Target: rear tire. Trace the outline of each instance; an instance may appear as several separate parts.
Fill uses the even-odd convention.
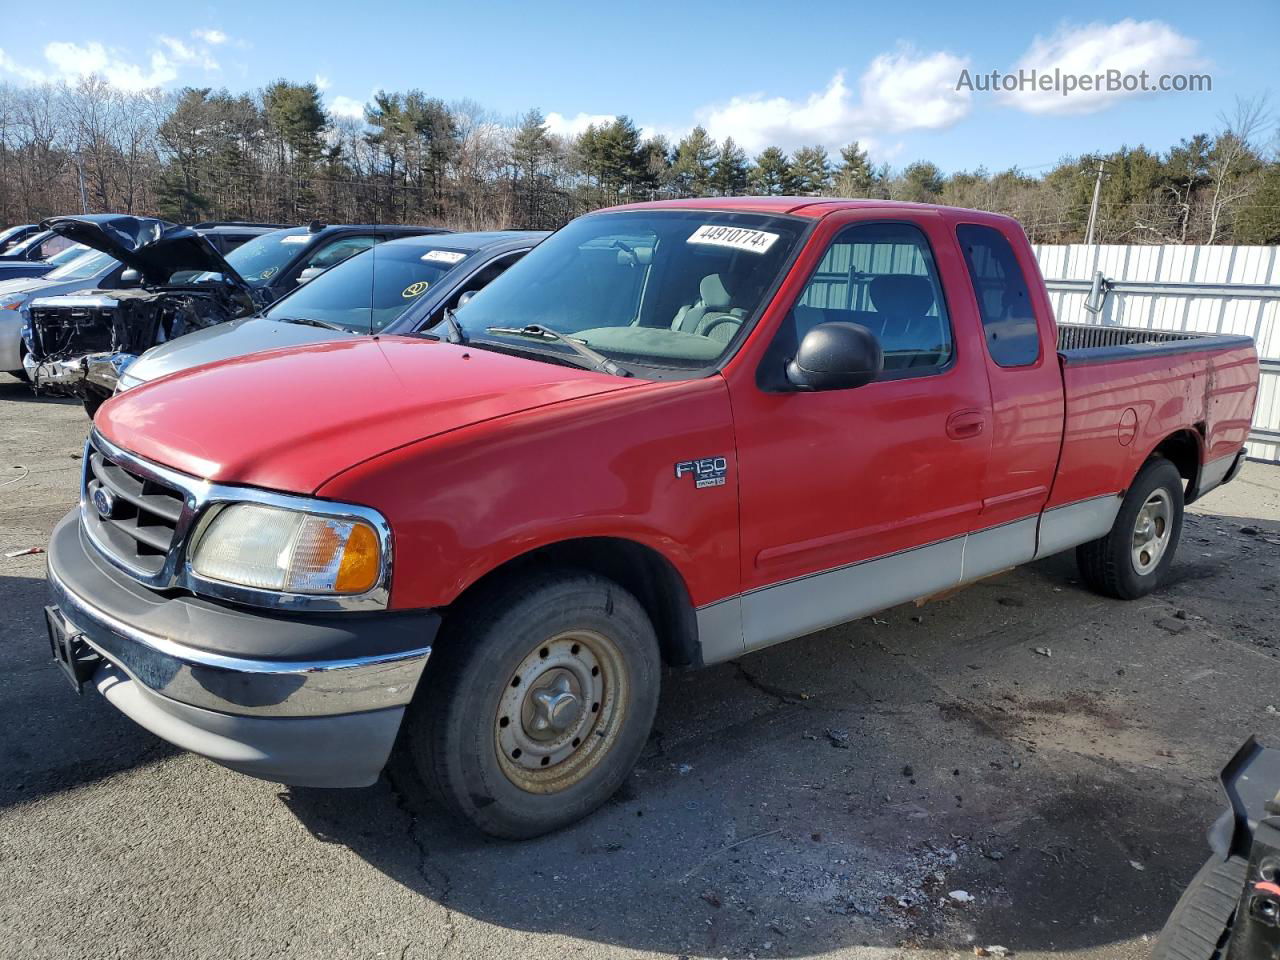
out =
[[[661,665],[656,634],[644,610],[631,594],[612,581],[587,572],[564,570],[517,577],[479,594],[454,613],[428,669],[428,676],[406,719],[407,749],[428,789],[448,809],[486,834],[519,840],[541,835],[581,819],[605,802],[623,784],[645,746],[657,707]]]
[[[1197,873],[1175,906],[1161,932],[1152,952],[1152,960],[1222,960],[1232,928],[1235,914],[1247,877],[1248,861],[1240,857],[1232,857],[1225,861],[1214,855]]]
[[[1085,583],[1096,592],[1121,599],[1135,599],[1149,593],[1159,585],[1174,558],[1181,534],[1184,500],[1182,478],[1172,463],[1162,458],[1152,458],[1138,472],[1125,497],[1110,532],[1106,536],[1076,547],[1077,563]]]
[[[103,404],[106,398],[91,394],[82,400],[82,404],[85,412],[90,419],[93,420],[98,410]]]

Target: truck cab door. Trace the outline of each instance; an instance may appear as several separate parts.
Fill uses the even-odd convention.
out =
[[[950,290],[965,269],[944,220],[929,211],[889,221],[860,213],[831,217],[809,243],[822,254],[816,263],[803,256],[793,271],[808,270],[808,279],[769,335],[772,339],[754,379],[729,377],[738,445],[741,528],[741,613],[745,649],[760,647],[849,620],[895,604],[956,586],[963,578],[965,541],[982,508],[982,486],[991,453],[991,402],[974,309]],[[877,335],[885,355],[884,371],[874,382],[851,389],[797,393],[781,374],[801,339],[818,323],[855,322]]]
[[[982,506],[968,552],[972,564],[983,556],[986,569],[978,576],[1031,560],[1035,556],[1039,516],[1049,496],[1061,451],[1064,416],[1064,390],[1051,311],[1030,246],[1022,235],[1010,236],[995,224],[959,222],[954,230],[965,264],[969,291],[956,290],[957,297],[971,298],[976,307],[983,335],[982,353],[992,396],[991,453],[982,484]]]

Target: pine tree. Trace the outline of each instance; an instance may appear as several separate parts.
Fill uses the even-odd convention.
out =
[[[769,146],[757,156],[749,175],[752,191],[762,195],[784,195],[794,192],[790,174],[790,161],[784,152],[776,146]]]
[[[858,141],[854,142],[841,149],[842,163],[836,173],[835,188],[838,195],[850,197],[868,197],[874,182],[874,176],[867,152],[860,149]]]
[[[682,195],[705,196],[709,190],[712,168],[717,152],[716,145],[704,128],[698,125],[677,146],[675,159],[672,170],[674,186]]]
[[[789,174],[794,184],[795,192],[800,195],[820,195],[831,187],[831,175],[829,159],[825,148],[819,146],[803,147],[796,151],[789,169]]]
[[[748,177],[747,157],[745,153],[729,136],[721,145],[714,160],[711,178],[711,188],[721,196],[734,196],[742,194],[747,189]]]

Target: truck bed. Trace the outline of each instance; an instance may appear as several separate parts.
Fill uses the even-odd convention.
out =
[[[1176,434],[1185,434],[1188,454],[1198,468],[1180,467],[1194,484],[1189,493],[1203,492],[1224,479],[1248,435],[1258,384],[1257,354],[1252,338],[1246,336],[1157,331],[1137,328],[1058,324],[1058,345],[1064,385],[1065,421],[1060,464],[1048,507],[1119,495],[1157,445]]]

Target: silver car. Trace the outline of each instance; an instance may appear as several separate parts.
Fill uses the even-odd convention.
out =
[[[29,379],[22,360],[28,348],[24,341],[23,329],[28,323],[27,306],[34,297],[56,296],[94,287],[113,288],[120,284],[125,266],[107,254],[77,245],[79,253],[42,277],[28,277],[0,280],[0,369],[23,379]]]

